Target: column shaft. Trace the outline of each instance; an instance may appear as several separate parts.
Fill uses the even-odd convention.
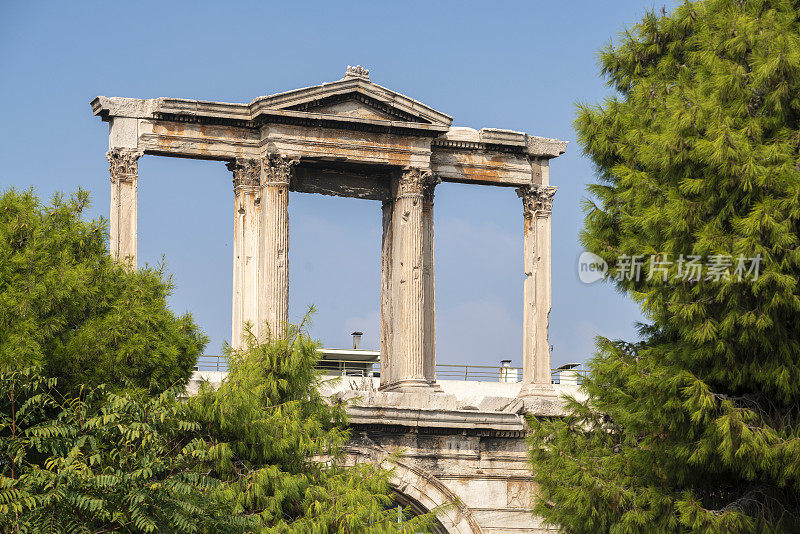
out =
[[[539,387],[552,388],[551,361],[549,338],[549,317],[551,310],[551,213],[547,212],[545,216],[536,217],[536,247],[539,265],[536,277],[536,295],[539,302],[536,315],[536,328],[537,336],[535,341],[537,357],[535,361],[534,383]]]
[[[425,293],[423,277],[423,234],[422,221],[423,187],[430,174],[414,167],[404,170],[397,183],[396,198],[392,204],[390,230],[384,232],[384,239],[389,233],[391,241],[391,259],[384,252],[384,261],[390,261],[390,272],[385,272],[390,279],[384,288],[390,291],[390,302],[382,306],[382,316],[390,315],[391,326],[389,330],[390,337],[382,344],[387,345],[386,366],[382,366],[382,374],[387,373],[387,379],[382,381],[382,388],[387,390],[406,391],[430,386],[425,375],[424,341],[425,321]]]
[[[130,268],[135,270],[137,265],[137,214],[138,160],[143,153],[137,150],[116,148],[108,151],[106,155],[110,165],[111,196],[110,215],[110,253],[115,260],[122,262]]]
[[[380,331],[380,343],[381,365],[380,382],[381,386],[387,385],[393,382],[392,369],[393,340],[392,297],[393,235],[393,219],[394,201],[383,201],[382,206],[382,224],[381,273]]]
[[[433,384],[436,380],[436,338],[434,252],[434,232],[433,209],[434,191],[439,179],[429,181],[426,185],[423,193],[422,214],[423,242],[423,265],[424,307],[424,336],[423,341],[424,363],[424,377],[428,383]]]
[[[549,317],[551,306],[551,218],[553,199],[557,187],[545,185],[533,185],[516,190],[523,201],[524,217],[523,237],[524,243],[524,269],[525,273],[523,307],[523,386],[520,395],[543,394],[552,394],[549,341],[548,337]]]
[[[235,199],[234,235],[233,246],[233,288],[231,344],[235,349],[243,345],[244,324],[249,323],[254,334],[258,335],[261,327],[262,319],[259,313],[257,294],[259,283],[260,201],[260,163],[258,159],[239,158],[227,165],[234,175],[233,179]]]
[[[261,259],[261,280],[259,294],[261,315],[271,337],[283,337],[289,318],[289,221],[288,213],[289,187],[293,167],[298,160],[272,155],[264,159],[262,184]]]

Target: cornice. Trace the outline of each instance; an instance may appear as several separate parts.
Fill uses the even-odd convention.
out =
[[[106,121],[120,117],[149,120],[218,125],[249,129],[256,129],[273,124],[282,124],[426,137],[432,138],[432,147],[440,150],[501,152],[524,154],[529,158],[546,159],[557,157],[566,151],[567,141],[536,136],[517,131],[491,128],[478,129],[451,127],[452,118],[436,111],[415,100],[358,77],[350,77],[339,81],[258,98],[247,104],[170,98],[140,99],[98,96],[91,101],[92,112]],[[398,119],[392,120],[366,118],[309,111],[324,99],[355,98]]]
[[[467,410],[428,410],[412,408],[377,406],[364,406],[352,405],[347,407],[348,418],[351,424],[358,425],[382,425],[408,427],[467,429],[475,431],[508,432],[524,432],[525,426],[522,416],[517,414],[501,412],[482,412]]]

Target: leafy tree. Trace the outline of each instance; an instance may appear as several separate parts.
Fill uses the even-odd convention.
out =
[[[583,244],[608,262],[614,285],[640,303],[648,321],[637,344],[601,339],[585,385],[588,402],[570,401],[571,416],[557,422],[532,418],[532,466],[542,490],[535,512],[570,532],[800,532],[800,242],[797,225],[800,218],[800,10],[797,2],[777,0],[709,0],[684,3],[668,15],[651,13],[600,55],[602,71],[617,94],[600,106],[580,106],[576,125],[582,145],[597,167],[601,182],[589,187],[597,202],[588,202]],[[693,255],[721,266],[729,256],[733,263],[696,281],[685,279],[687,262]],[[736,273],[739,257],[761,257],[760,274],[740,278]],[[640,278],[630,266],[631,256],[645,255]]]
[[[85,221],[80,216],[89,204],[87,191],[80,190],[68,199],[57,194],[49,205],[43,205],[32,191],[19,192],[12,189],[0,194],[0,369],[18,369],[37,364],[47,376],[58,377],[61,391],[76,390],[80,384],[129,384],[158,391],[187,382],[197,357],[208,341],[188,314],[178,318],[168,309],[166,299],[173,288],[161,269],[146,268],[130,272],[112,260],[108,253],[105,220]]]
[[[176,401],[176,389],[152,396],[131,391],[115,393],[102,386],[83,388],[78,396],[62,396],[56,389],[56,379],[41,377],[33,367],[24,370],[0,374],[0,496],[0,532],[52,533],[143,532],[196,532],[199,524],[224,524],[225,511],[216,509],[205,496],[214,481],[197,470],[196,455],[206,448],[204,441],[190,434],[198,425],[186,419],[183,406]]]
[[[54,532],[186,533],[291,532],[422,532],[431,524],[432,516],[398,518],[388,482],[391,473],[371,464],[344,465],[342,455],[348,436],[343,405],[327,403],[318,393],[317,346],[300,329],[292,327],[285,338],[259,343],[251,334],[244,349],[231,352],[231,371],[217,392],[205,383],[197,397],[182,401],[177,388],[152,396],[139,391],[113,391],[103,386],[81,388],[77,396],[61,396],[56,379],[43,377],[31,368],[0,375],[0,532]]]
[[[247,518],[247,529],[257,532],[424,532],[433,520],[432,516],[404,518],[399,524],[388,481],[390,473],[371,464],[358,464],[349,468],[342,464],[343,449],[350,435],[343,404],[329,404],[318,392],[320,374],[315,368],[319,358],[318,347],[300,327],[290,325],[285,336],[260,343],[250,332],[246,334],[244,348],[229,352],[229,373],[217,392],[206,383],[188,405],[209,445],[206,460],[210,474],[222,483],[214,489],[216,499],[230,504],[234,512]]]

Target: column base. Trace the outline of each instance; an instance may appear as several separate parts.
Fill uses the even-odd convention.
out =
[[[438,393],[443,391],[440,385],[434,380],[432,381],[428,381],[428,386]]]
[[[379,391],[394,392],[423,393],[441,393],[442,391],[441,387],[435,382],[429,382],[424,379],[404,379],[388,384],[379,387]]]
[[[517,396],[518,398],[531,397],[557,397],[558,393],[554,389],[552,384],[539,384],[533,383],[524,385]]]

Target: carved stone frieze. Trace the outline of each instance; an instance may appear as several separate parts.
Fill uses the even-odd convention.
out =
[[[523,214],[526,219],[532,218],[538,215],[549,216],[552,212],[554,197],[557,190],[557,186],[532,184],[532,185],[520,188],[516,190],[523,203]]]
[[[115,183],[119,181],[126,182],[131,182],[137,179],[138,175],[138,159],[143,155],[143,151],[115,148],[108,151],[106,155],[110,165],[109,169],[111,182]]]

